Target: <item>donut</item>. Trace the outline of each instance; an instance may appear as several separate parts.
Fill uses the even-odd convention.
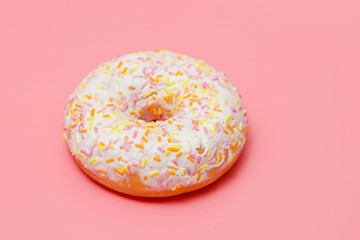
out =
[[[236,162],[246,141],[247,127],[246,109],[244,107],[242,97],[222,72],[218,71],[203,61],[191,58],[186,55],[163,50],[143,51],[122,55],[102,64],[84,78],[69,98],[65,113],[63,137],[75,161],[88,176],[107,187],[119,192],[135,196],[148,197],[167,197],[189,192],[203,187],[213,182],[225,173]]]

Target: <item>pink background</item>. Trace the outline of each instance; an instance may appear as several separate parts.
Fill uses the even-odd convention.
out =
[[[233,239],[344,239],[351,240],[360,239],[360,156],[359,152],[360,120],[359,106],[360,72],[360,27],[359,1],[302,0],[298,1],[277,0],[269,1],[130,1],[3,1],[0,8],[1,104],[0,239]],[[62,139],[63,115],[68,96],[84,76],[102,62],[131,50],[167,49],[201,59],[225,72],[243,96],[248,109],[249,135],[243,154],[231,171],[215,184],[194,193],[168,199],[143,199],[130,197],[110,191],[89,179],[74,163]]]

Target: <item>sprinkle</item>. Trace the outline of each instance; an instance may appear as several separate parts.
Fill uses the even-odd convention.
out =
[[[190,81],[191,80],[188,80],[186,81],[182,84],[183,89]]]
[[[161,158],[160,158],[156,156],[152,158],[155,159],[153,160],[160,162],[161,162]]]
[[[156,170],[154,171],[149,174],[151,177],[155,176],[159,174],[159,172],[160,171]]]
[[[118,127],[118,125],[115,126],[115,127],[111,129],[111,132],[114,132]]]
[[[200,100],[198,97],[197,99],[195,99],[191,101],[190,102],[190,106],[194,105],[192,104]]]
[[[122,157],[123,156],[119,156],[118,159],[118,161],[121,161]]]
[[[78,152],[75,154],[84,158],[86,158],[86,157],[82,152]]]
[[[222,152],[218,152],[218,157],[216,163],[217,165],[222,159]]]
[[[97,145],[100,150],[105,151],[104,146],[100,145],[102,144],[100,143]]]
[[[94,158],[90,160],[90,163],[94,165],[97,160],[97,158]]]
[[[234,129],[228,124],[225,125],[232,131],[230,132],[234,132]]]
[[[226,134],[229,134],[229,132],[225,130],[222,131]]]
[[[121,67],[123,63],[121,60],[117,66],[117,68],[121,68]]]
[[[105,90],[105,87],[97,87],[97,90]]]
[[[106,163],[114,162],[116,160],[112,158],[113,159],[108,159],[107,158]]]
[[[123,172],[122,172],[118,169],[117,168],[113,168],[114,171],[122,175],[125,173]]]
[[[100,171],[106,174],[107,172],[107,171],[101,168],[99,168],[99,172]]]
[[[193,109],[191,109],[191,113],[194,114],[198,113]]]
[[[198,169],[197,167],[196,171],[200,171],[204,169],[208,168],[208,164],[205,164],[201,165]]]
[[[121,73],[124,75],[126,74],[127,68],[126,66]]]
[[[144,177],[144,180],[147,180],[148,176],[146,174]]]
[[[182,152],[178,152],[175,156],[176,157],[180,157],[182,154]]]
[[[106,118],[111,116],[108,114],[104,115],[103,114],[103,118]]]
[[[63,132],[63,138],[66,142],[67,138],[65,132]]]
[[[199,181],[201,177],[201,173],[198,173],[197,181]]]
[[[147,143],[148,142],[146,138],[143,136],[141,137],[144,142]]]
[[[159,142],[161,141],[161,137],[159,135],[157,138],[158,143]]]
[[[172,139],[170,138],[168,138],[168,142],[171,143],[172,141]]]
[[[221,109],[213,109],[213,111],[222,112]]]
[[[154,105],[155,105],[155,102],[153,101],[149,103],[148,103],[147,107],[149,108]]]
[[[92,99],[92,97],[88,95],[86,95],[84,96],[90,100]]]
[[[133,138],[136,138],[137,136],[137,132],[136,130],[133,134]]]
[[[168,173],[172,175],[176,175],[176,172],[172,170],[171,169]]]
[[[213,149],[211,146],[208,152],[208,157],[210,157],[212,153]]]
[[[179,148],[173,147],[168,147],[167,150],[170,151],[175,151],[175,152],[179,151]]]
[[[165,156],[167,156],[171,154],[169,153],[171,152],[167,151],[165,152]]]
[[[145,132],[145,136],[149,136],[148,135],[150,131],[150,129],[147,129]]]
[[[181,175],[184,176],[185,174],[186,169],[184,167],[181,172]]]
[[[137,147],[141,149],[144,149],[144,146],[140,144],[135,144],[135,147]]]
[[[166,88],[165,87],[165,92],[170,95],[174,95],[176,94],[170,91]]]
[[[189,156],[187,156],[187,159],[191,161],[193,164],[195,162],[193,158]]]
[[[145,157],[142,161],[141,166],[143,168],[145,168],[147,160]]]

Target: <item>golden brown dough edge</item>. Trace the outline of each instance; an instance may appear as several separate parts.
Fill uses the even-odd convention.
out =
[[[129,175],[129,177],[126,181],[115,182],[111,179],[102,177],[84,167],[82,163],[74,156],[73,157],[81,169],[90,177],[97,182],[115,191],[134,196],[143,197],[167,197],[174,196],[188,192],[194,191],[198,189],[202,188],[214,182],[230,169],[233,165],[238,159],[241,152],[239,152],[230,164],[226,167],[220,170],[219,171],[219,167],[214,168],[207,172],[208,179],[204,181],[193,184],[189,186],[183,188],[179,188],[174,191],[172,190],[154,190],[147,186],[143,184],[138,175]]]

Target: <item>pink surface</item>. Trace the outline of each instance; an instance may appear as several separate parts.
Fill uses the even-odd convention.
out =
[[[0,7],[1,45],[1,110],[0,239],[286,239],[360,239],[360,161],[359,146],[360,30],[359,1],[324,1],[318,0],[288,1],[166,1],[33,1],[4,1]],[[141,49],[168,49],[201,59],[225,72],[241,93],[248,109],[249,135],[243,154],[232,170],[216,183],[198,192],[169,199],[151,200],[128,197],[106,189],[88,178],[73,161],[62,139],[63,116],[67,98],[85,75],[101,63],[120,54]]]

